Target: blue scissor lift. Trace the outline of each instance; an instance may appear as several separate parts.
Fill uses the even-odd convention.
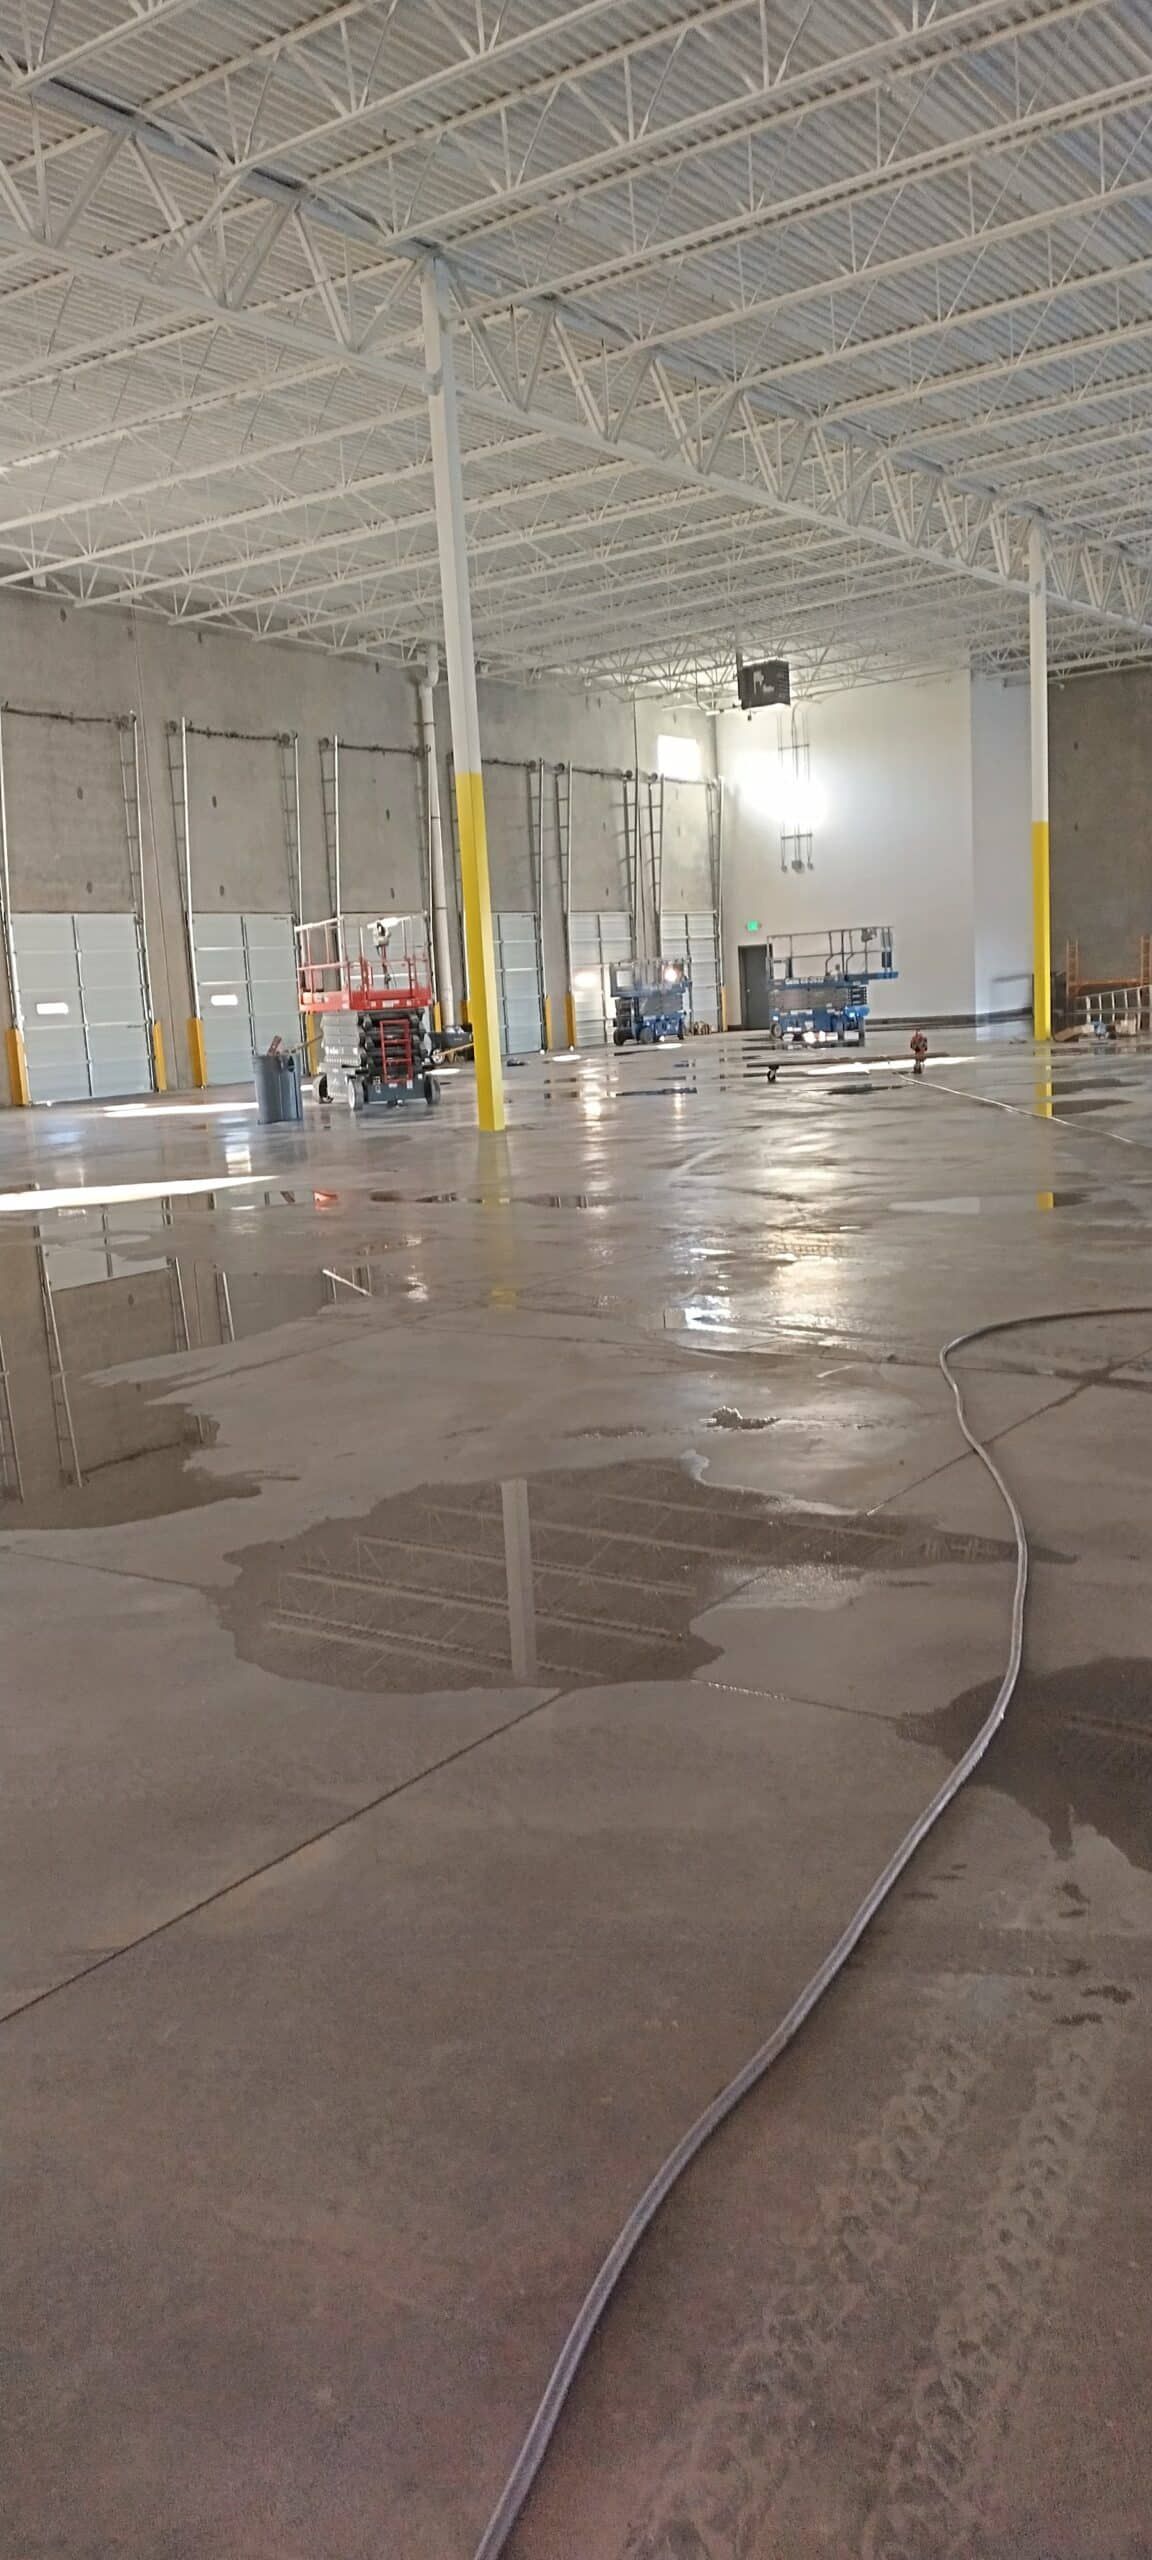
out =
[[[774,936],[766,946],[773,1037],[786,1045],[863,1044],[869,1007],[869,986],[878,980],[895,980],[892,929],[884,925],[830,928],[821,934]]]
[[[613,1005],[613,1043],[618,1049],[632,1042],[639,1044],[675,1038],[683,1042],[691,1012],[689,967],[686,961],[661,959],[654,962],[621,962],[611,967],[610,982]]]

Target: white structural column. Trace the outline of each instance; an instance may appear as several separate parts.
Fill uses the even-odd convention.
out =
[[[426,360],[431,383],[429,394],[430,433],[454,762],[467,966],[469,1019],[474,1043],[479,1126],[485,1131],[502,1131],[505,1117],[493,932],[467,556],[453,343],[438,268],[430,263],[421,279]]]
[[[10,1096],[14,1106],[29,1107],[30,1099],[24,1032],[24,1020],[15,946],[15,934],[12,910],[8,821],[2,709],[0,709],[0,910],[10,1009],[10,1022],[6,1035]]]
[[[1042,528],[1035,522],[1030,531],[1029,568],[1031,745],[1031,844],[1033,911],[1033,1026],[1036,1039],[1048,1039],[1051,1034],[1051,952],[1048,724],[1047,586],[1046,555]]]
[[[437,752],[435,722],[435,691],[439,670],[438,653],[433,649],[429,653],[426,675],[419,685],[421,742],[425,753],[428,801],[430,891],[436,998],[439,1006],[441,1027],[454,1024],[456,1019]]]

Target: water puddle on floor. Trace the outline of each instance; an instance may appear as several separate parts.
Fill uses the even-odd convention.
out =
[[[1071,1855],[1076,1827],[1088,1825],[1119,1848],[1134,1866],[1152,1873],[1152,1658],[1104,1658],[1047,1674],[1025,1672],[1000,1732],[994,1740],[977,1780],[1013,1797],[1043,1823],[1058,1854]],[[958,1760],[991,1706],[995,1682],[968,1689],[938,1713],[902,1720],[899,1730],[912,1740],[932,1744]]]
[[[764,1572],[773,1574],[772,1602],[781,1603],[781,1577],[833,1566],[849,1574],[906,1571],[918,1565],[1009,1560],[1009,1542],[926,1532],[918,1522],[800,1508],[709,1481],[695,1463],[639,1460],[500,1481],[429,1484],[389,1497],[358,1518],[321,1523],[293,1540],[253,1545],[232,1556],[238,1578],[220,1605],[240,1655],[286,1676],[374,1692],[426,1692],[529,1684],[572,1688],[684,1677],[718,1658],[718,1647],[694,1629],[694,1620]]]

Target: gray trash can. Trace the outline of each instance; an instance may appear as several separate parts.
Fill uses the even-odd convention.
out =
[[[254,1056],[254,1075],[260,1125],[299,1123],[303,1118],[298,1064],[294,1057],[286,1053]]]

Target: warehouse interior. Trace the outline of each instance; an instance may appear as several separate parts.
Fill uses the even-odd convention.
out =
[[[1151,16],[1126,0],[0,0],[0,1576],[5,2418],[2,2560],[1147,2560],[1152,1780],[1147,1238],[1152,1160]]]

